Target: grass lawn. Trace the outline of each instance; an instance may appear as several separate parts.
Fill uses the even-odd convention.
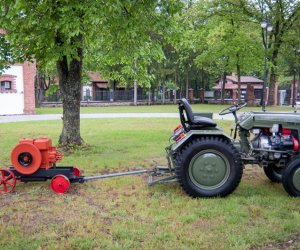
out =
[[[258,167],[247,166],[240,185],[233,194],[225,198],[203,199],[193,199],[185,195],[177,183],[159,185],[152,187],[147,187],[147,175],[115,178],[80,184],[73,184],[66,195],[55,195],[50,189],[49,182],[35,183],[18,183],[13,193],[0,196],[0,249],[270,249],[288,247],[299,249],[300,227],[300,199],[288,197],[280,184],[270,183]],[[165,164],[164,151],[171,131],[178,123],[178,119],[86,119],[81,121],[81,135],[89,146],[85,149],[65,156],[59,165],[76,165],[83,169],[85,175],[90,175],[108,172],[150,168],[156,163]],[[10,152],[21,137],[51,137],[56,144],[61,128],[61,121],[47,121],[0,124],[1,167],[8,167],[10,163]],[[228,133],[231,122],[227,121],[219,121]]]
[[[154,105],[150,106],[122,106],[88,107],[81,107],[81,113],[174,113],[178,112],[177,105]],[[229,106],[229,105],[202,104],[192,104],[192,108],[194,112],[211,112],[218,113],[225,108]],[[62,107],[48,107],[46,108],[37,108],[36,111],[37,114],[62,114]],[[267,111],[292,111],[293,108],[286,106],[276,106],[272,107],[267,107]],[[246,107],[241,110],[244,111],[248,111],[252,110],[257,111],[261,111],[261,107]]]

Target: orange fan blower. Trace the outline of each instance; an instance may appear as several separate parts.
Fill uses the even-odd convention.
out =
[[[23,139],[19,140],[19,144],[15,146],[11,153],[11,162],[16,171],[24,175],[30,175],[34,173],[39,169],[48,169],[52,167],[57,161],[62,159],[62,154],[56,150],[56,147],[53,147],[51,139],[47,138],[39,138],[35,139]]]

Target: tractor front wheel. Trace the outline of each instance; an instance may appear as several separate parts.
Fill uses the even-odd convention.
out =
[[[282,173],[284,169],[282,167],[278,167],[274,164],[269,164],[268,166],[263,168],[265,174],[272,182],[279,183],[282,181]]]
[[[238,185],[241,179],[243,171],[242,161],[239,153],[235,147],[228,141],[218,137],[205,137],[203,138],[199,138],[190,142],[186,145],[183,148],[176,157],[176,165],[175,172],[179,183],[185,192],[192,197],[214,197],[218,196],[223,197],[233,192]]]
[[[300,196],[300,157],[295,157],[297,158],[292,159],[285,170],[282,177],[282,182],[283,186],[287,193],[291,196],[296,196],[294,197]]]

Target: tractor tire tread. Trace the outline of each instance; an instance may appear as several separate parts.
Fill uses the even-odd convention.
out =
[[[188,195],[195,198],[200,197],[214,197],[218,196],[220,197],[224,197],[232,193],[236,189],[240,182],[242,177],[243,171],[243,165],[241,157],[238,151],[234,146],[234,145],[227,140],[221,137],[211,136],[203,136],[205,137],[200,137],[193,140],[186,144],[177,154],[175,158],[175,173],[177,180],[184,191]],[[226,147],[232,154],[232,158],[234,159],[236,175],[234,178],[234,182],[232,183],[226,188],[218,194],[203,194],[198,192],[192,188],[187,184],[185,179],[182,173],[184,166],[183,166],[186,155],[188,152],[199,144],[205,143],[210,143],[216,145],[222,145]]]
[[[291,160],[284,171],[282,177],[282,184],[286,192],[291,196],[295,197],[299,197],[300,195],[300,190],[297,190],[294,185],[292,179],[292,177],[295,171],[300,168],[300,156],[297,156],[292,159]]]

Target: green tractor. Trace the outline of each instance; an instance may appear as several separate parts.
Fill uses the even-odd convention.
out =
[[[281,182],[289,195],[294,196],[300,196],[300,165],[299,146],[300,124],[300,114],[293,112],[246,112],[238,116],[236,112],[247,105],[245,103],[234,105],[227,108],[220,112],[219,115],[232,114],[235,120],[235,127],[233,137],[227,135],[217,125],[212,119],[212,114],[208,113],[193,113],[191,107],[186,99],[181,99],[178,104],[181,124],[175,129],[171,139],[172,143],[166,148],[167,154],[169,172],[172,173],[170,178],[176,178],[180,185],[187,194],[193,197],[214,197],[218,196],[223,197],[233,192],[240,182],[245,164],[257,164],[263,168],[266,175],[272,182]]]

